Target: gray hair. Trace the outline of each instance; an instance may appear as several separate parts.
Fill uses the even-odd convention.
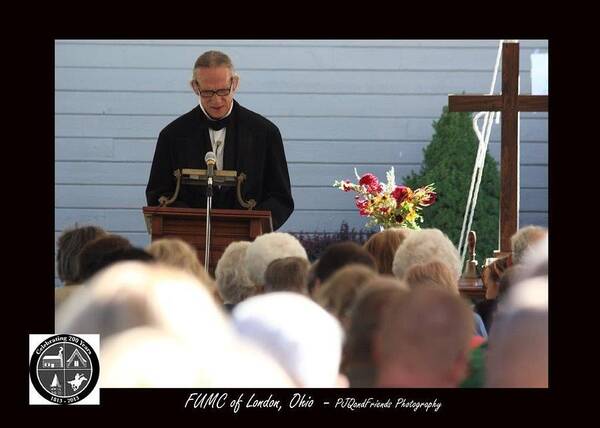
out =
[[[245,264],[250,278],[256,285],[265,285],[265,279],[264,274],[269,264],[274,260],[286,257],[299,257],[308,260],[308,256],[304,248],[298,239],[289,233],[279,232],[273,232],[257,237],[248,248],[245,259]]]
[[[545,227],[529,225],[520,229],[511,237],[512,262],[517,265],[523,261],[523,257],[530,246],[544,238],[548,232]]]
[[[199,56],[194,65],[194,70],[198,68],[205,68],[225,66],[234,72],[234,67],[232,62],[229,56],[223,52],[211,50],[206,52]]]
[[[218,262],[215,271],[215,275],[218,291],[225,304],[226,303],[236,304],[243,300],[254,293],[256,289],[255,285],[250,279],[244,262],[247,251],[251,244],[249,241],[237,241],[229,244]]]
[[[192,83],[195,78],[195,71],[199,68],[227,67],[231,72],[232,77],[236,78],[239,77],[235,69],[232,61],[230,57],[226,54],[219,51],[211,50],[204,53],[198,57],[194,64],[192,72]]]
[[[457,281],[460,277],[461,273],[461,263],[458,251],[454,245],[444,233],[437,229],[432,229],[413,230],[402,243],[397,250],[395,254],[392,270],[394,275],[399,279],[403,279],[410,268],[415,265],[428,263],[437,260],[447,265],[452,271]]]

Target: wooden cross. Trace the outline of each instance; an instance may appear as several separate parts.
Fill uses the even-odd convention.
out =
[[[548,112],[548,96],[519,95],[519,42],[504,42],[502,48],[502,90],[500,95],[449,95],[449,112],[501,111],[501,182],[500,205],[500,250],[498,256],[508,255],[511,250],[510,238],[518,230],[519,188],[519,112]]]

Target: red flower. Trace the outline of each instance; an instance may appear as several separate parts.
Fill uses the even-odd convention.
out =
[[[430,192],[420,201],[420,205],[425,207],[428,206],[429,206],[436,202],[437,196],[438,195],[434,192]]]
[[[368,173],[363,175],[359,181],[359,184],[365,186],[368,192],[372,194],[377,194],[383,190],[383,186],[379,182],[377,177],[370,173]]]
[[[379,184],[378,178],[374,175],[370,173],[366,173],[360,178],[359,183],[360,185],[364,185],[368,186],[375,185],[375,186]]]
[[[369,214],[367,210],[369,204],[367,200],[357,200],[355,203],[356,206],[359,210],[360,215],[363,216],[368,216]]]
[[[399,205],[401,203],[412,196],[412,191],[409,187],[403,186],[396,186],[392,193],[392,195],[396,200]]]

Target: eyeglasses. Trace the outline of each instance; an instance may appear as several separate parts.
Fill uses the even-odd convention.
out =
[[[230,87],[228,88],[213,90],[199,90],[199,94],[202,98],[212,98],[215,94],[219,96],[226,96],[230,94],[233,84],[233,78],[231,81]],[[197,81],[194,81],[196,85],[197,88],[199,89],[199,85]]]

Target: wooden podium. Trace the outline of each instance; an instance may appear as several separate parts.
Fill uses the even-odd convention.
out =
[[[272,232],[273,228],[270,211],[219,209],[212,209],[210,218],[211,222],[210,257],[208,272],[214,276],[215,267],[224,250],[231,242],[244,240],[252,241],[261,234]],[[144,207],[143,212],[147,228],[152,241],[163,238],[179,238],[191,244],[197,251],[199,261],[204,265],[205,255],[206,233],[206,209],[158,207]]]

